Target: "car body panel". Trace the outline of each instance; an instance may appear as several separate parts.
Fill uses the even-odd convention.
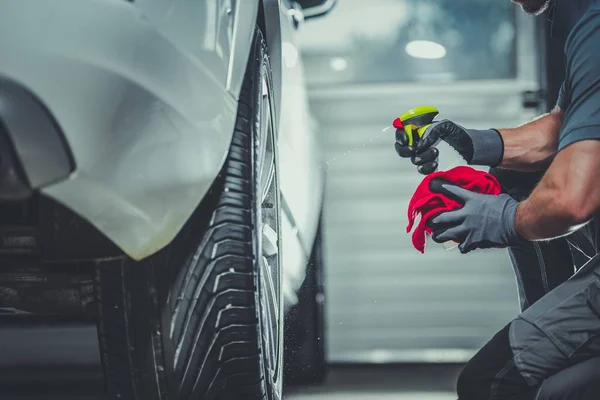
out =
[[[187,220],[213,182],[224,162],[233,133],[239,97],[259,10],[263,11],[267,43],[272,65],[280,167],[280,182],[283,202],[282,249],[286,303],[294,303],[292,294],[301,285],[317,227],[322,204],[323,180],[318,142],[309,112],[301,58],[295,42],[295,25],[290,16],[288,0],[263,0],[261,9],[258,0],[137,0],[133,3],[122,0],[5,0],[0,6],[0,51],[4,58],[0,66],[0,78],[15,82],[33,93],[51,114],[63,133],[76,169],[67,179],[41,187],[41,192],[66,206],[90,222],[133,259],[141,259],[154,253],[169,243]]]
[[[247,39],[256,28],[256,23],[258,16],[258,1],[252,1],[234,0],[235,6],[233,9],[234,25],[232,41],[231,56],[229,61],[226,87],[230,94],[237,100],[239,96],[247,67],[252,41]]]
[[[287,305],[293,304],[298,300],[294,297],[305,277],[306,263],[311,252],[320,216],[323,193],[323,171],[320,167],[321,154],[314,122],[309,112],[308,99],[305,84],[303,67],[300,53],[296,44],[294,24],[288,12],[290,4],[282,0],[280,9],[281,27],[281,103],[279,113],[279,155],[280,185],[283,201],[283,215],[290,222],[283,225],[283,244],[284,280],[287,286],[284,290]]]
[[[168,244],[187,220],[214,180],[223,163],[228,150],[236,117],[237,102],[226,89],[235,23],[225,21],[233,15],[229,10],[230,1],[206,0],[201,2],[141,0],[134,4],[115,0],[62,0],[58,2],[46,0],[6,0],[0,13],[0,50],[3,55],[0,76],[16,81],[30,90],[45,104],[63,131],[75,161],[76,170],[67,180],[42,188],[42,192],[60,202],[88,220],[132,258],[140,259],[153,253]],[[249,24],[238,24],[237,36],[246,39],[237,49],[249,51],[253,31],[241,32]],[[238,2],[238,10],[244,9],[240,4],[253,5],[255,16],[258,2]],[[237,53],[240,64],[245,55]]]
[[[316,133],[316,122],[312,117],[309,111],[308,98],[304,78],[304,70],[291,26],[287,25],[282,31],[282,62],[282,101],[280,115],[280,135],[279,148],[280,154],[281,186],[282,194],[290,210],[302,239],[307,255],[311,252],[321,210],[323,191],[324,171],[321,167],[322,155],[320,146]]]

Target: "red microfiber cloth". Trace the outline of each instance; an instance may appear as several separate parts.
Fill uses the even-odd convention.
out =
[[[440,178],[468,190],[475,192],[484,194],[497,195],[501,193],[501,187],[496,178],[488,173],[464,166],[459,166],[446,171],[434,172],[423,179],[417,188],[410,201],[408,209],[408,219],[407,234],[411,231],[414,225],[416,217],[420,214],[421,218],[412,235],[412,242],[414,247],[423,254],[425,250],[426,234],[431,235],[433,230],[427,224],[428,220],[442,212],[455,210],[461,208],[461,204],[453,200],[442,194],[431,192],[429,185],[432,179]]]

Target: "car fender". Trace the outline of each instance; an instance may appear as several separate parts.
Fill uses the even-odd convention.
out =
[[[141,0],[135,2],[96,0],[62,0],[58,2],[31,0],[6,0],[0,6],[0,51],[3,55],[0,65],[0,76],[24,87],[43,103],[64,135],[76,169],[67,179],[39,188],[42,193],[56,200],[87,220],[132,258],[141,259],[161,249],[174,238],[210,187],[223,164],[230,145],[237,111],[237,82],[245,71],[254,24],[233,22],[256,15],[259,3],[241,0],[234,1],[208,0],[202,2]],[[214,19],[211,23],[201,7],[209,8]]]

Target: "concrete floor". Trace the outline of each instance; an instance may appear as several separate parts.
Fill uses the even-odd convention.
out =
[[[456,378],[460,370],[460,366],[454,365],[415,365],[389,366],[377,365],[343,366],[331,366],[325,384],[313,387],[287,388],[286,393],[286,400],[379,400],[457,400],[454,391]]]
[[[446,393],[413,392],[400,393],[396,392],[382,393],[378,392],[366,393],[353,393],[341,392],[343,393],[311,394],[306,394],[290,395],[285,397],[284,400],[366,400],[455,400],[456,398],[452,394]]]
[[[451,368],[440,373],[440,367],[425,368],[408,366],[378,367],[361,366],[352,368],[340,367],[332,367],[329,378],[325,384],[320,386],[287,388],[284,400],[456,400],[450,385],[440,385],[440,378],[449,382],[449,378],[455,374]],[[56,369],[26,369],[14,370],[9,374],[4,374],[0,380],[0,397],[4,400],[105,400],[101,371],[97,368],[83,368],[79,367]]]
[[[63,326],[61,327],[11,328],[3,327],[0,331],[0,399],[7,400],[105,400],[102,376],[99,361],[95,331],[92,326]],[[332,366],[324,385],[312,387],[287,387],[284,399],[289,400],[423,400],[455,400],[454,383],[461,366],[426,365],[380,366]]]

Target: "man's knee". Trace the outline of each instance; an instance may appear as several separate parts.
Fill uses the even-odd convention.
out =
[[[484,365],[479,361],[475,361],[467,364],[459,376],[457,383],[457,392],[459,400],[535,400],[537,389],[527,386],[515,369],[504,370],[505,374],[501,371],[497,371],[496,375],[492,374],[497,370],[490,369],[490,365]]]
[[[478,363],[472,361],[466,364],[459,376],[457,382],[457,392],[459,400],[468,400],[487,399],[490,394],[490,386],[489,377],[486,377],[482,369],[479,368]]]
[[[513,354],[509,338],[510,323],[495,335],[466,365],[459,376],[457,383],[457,393],[460,400],[485,400],[492,399],[496,400],[511,399],[534,399],[533,394],[514,364],[513,359]]]
[[[510,324],[500,331],[479,351],[475,355],[465,366],[461,372],[457,381],[457,393],[460,400],[478,400],[490,398],[495,381],[511,362],[513,356],[511,350],[508,336]]]

